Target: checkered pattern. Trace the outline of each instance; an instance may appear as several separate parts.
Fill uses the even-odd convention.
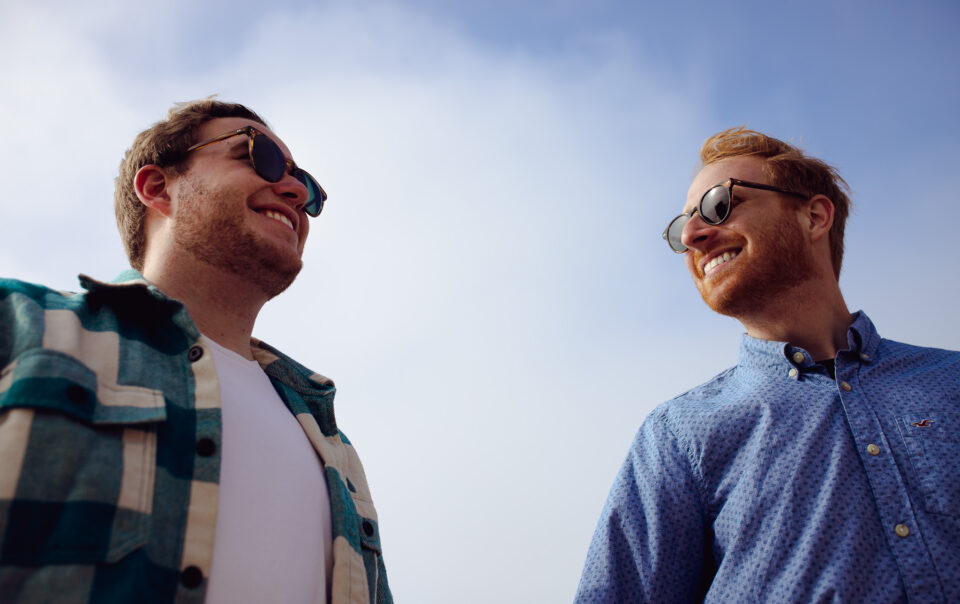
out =
[[[609,495],[589,551],[576,602],[842,602],[960,602],[960,353],[905,345],[880,338],[868,317],[859,312],[848,334],[848,349],[837,354],[835,380],[801,348],[743,336],[739,365],[656,409],[644,422]]]
[[[68,294],[17,281],[0,280],[0,553],[0,601],[47,602],[65,598],[70,601],[203,602],[211,562],[217,510],[221,433],[219,387],[212,354],[182,305],[148,284],[131,270],[109,285],[81,276],[86,293]],[[333,533],[332,602],[337,603],[392,602],[381,554],[377,517],[359,458],[334,421],[332,381],[310,371],[260,341],[252,341],[253,353],[287,406],[296,417],[324,463],[331,502]]]

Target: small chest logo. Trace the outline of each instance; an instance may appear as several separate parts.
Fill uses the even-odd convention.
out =
[[[915,427],[922,428],[929,427],[933,425],[933,420],[929,419],[922,419],[924,420],[913,422],[911,425]]]

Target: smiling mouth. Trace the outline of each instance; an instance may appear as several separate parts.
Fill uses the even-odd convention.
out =
[[[292,230],[296,231],[293,224],[286,216],[279,212],[271,210],[266,210],[262,212],[261,211],[261,215],[275,220],[282,223]]]
[[[733,259],[739,254],[739,250],[734,250],[725,252],[713,258],[705,265],[703,271],[705,276],[719,266]]]

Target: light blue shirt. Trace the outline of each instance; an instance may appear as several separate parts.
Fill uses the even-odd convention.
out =
[[[742,337],[739,364],[700,386],[658,407],[644,422],[613,485],[591,544],[576,598],[577,602],[676,602],[700,600],[711,602],[960,602],[960,353],[912,346],[880,338],[870,320],[861,311],[848,331],[848,348],[836,356],[836,380],[804,350],[785,343]]]

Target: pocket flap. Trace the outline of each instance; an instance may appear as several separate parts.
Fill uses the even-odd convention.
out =
[[[131,424],[164,421],[166,417],[165,401],[161,391],[135,386],[120,385],[104,379],[72,356],[56,351],[41,349],[34,349],[24,353],[0,372],[0,410],[11,408],[45,409],[67,414],[94,424]]]

